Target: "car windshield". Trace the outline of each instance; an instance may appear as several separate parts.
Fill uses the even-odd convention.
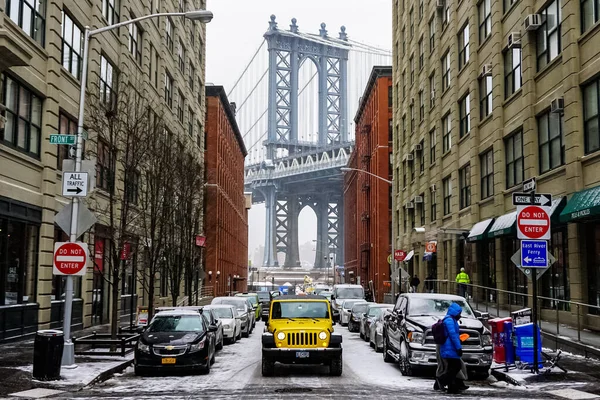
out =
[[[269,293],[265,292],[258,292],[258,297],[260,301],[269,301],[270,299],[270,297]]]
[[[215,308],[213,309],[212,309],[215,315],[219,318],[233,318],[233,312],[231,308]]]
[[[429,298],[411,298],[409,301],[408,315],[415,316],[423,315],[424,316],[445,316],[450,305],[454,302],[458,304],[462,309],[462,317],[469,318],[475,318],[470,307],[464,300],[453,300]]]
[[[328,299],[330,299],[332,294],[332,292],[326,291],[322,291],[324,292],[320,292],[319,295],[326,297]]]
[[[371,316],[378,316],[384,312],[384,310],[389,309],[391,309],[391,307],[371,307],[370,309],[369,307],[368,315]]]
[[[157,315],[155,320],[150,325],[148,329],[149,332],[203,332],[204,330],[202,319],[199,315],[173,315],[163,316]]]
[[[224,298],[225,299],[219,299],[217,304],[221,304],[232,305],[236,307],[238,311],[240,311],[244,312],[245,310],[245,303],[241,301],[232,299],[228,299]]]
[[[360,299],[364,298],[364,292],[362,288],[338,288],[336,291],[336,298],[341,299]]]
[[[348,300],[344,301],[343,306],[344,309],[352,309],[355,303],[362,302],[364,302],[364,300],[358,299],[354,300]]]
[[[358,303],[360,304],[355,304],[352,308],[352,313],[365,313],[367,309],[368,305],[367,303]]]
[[[276,302],[273,304],[272,315],[272,319],[297,318],[329,318],[328,303],[324,302],[310,301],[287,301],[283,302]]]

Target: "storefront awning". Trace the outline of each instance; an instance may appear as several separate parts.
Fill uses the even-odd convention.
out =
[[[562,197],[555,197],[551,205],[550,211],[550,215],[552,223],[559,223],[559,217],[561,213],[565,207],[567,202],[565,196],[560,196]]]
[[[570,222],[600,215],[600,185],[592,188],[577,192],[573,195],[560,215],[560,222]]]
[[[517,213],[515,211],[496,218],[493,224],[489,230],[487,234],[487,238],[493,238],[506,235],[515,234],[516,230],[515,225]]]
[[[472,242],[484,239],[488,230],[491,226],[495,218],[491,218],[477,223],[471,229],[467,238],[467,242]]]

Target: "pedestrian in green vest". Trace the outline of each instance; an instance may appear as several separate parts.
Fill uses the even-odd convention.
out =
[[[468,294],[468,286],[466,285],[470,284],[470,278],[468,274],[466,273],[464,268],[461,268],[460,272],[459,273],[456,277],[456,282],[458,283],[459,289],[459,295],[463,296],[463,297],[467,298]]]

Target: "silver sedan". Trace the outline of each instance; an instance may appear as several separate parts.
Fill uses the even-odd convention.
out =
[[[394,305],[381,305],[381,307],[374,307],[370,309],[370,313],[375,314],[370,318],[373,318],[372,322],[369,327],[369,338],[370,346],[374,348],[378,352],[383,351],[383,336],[384,316],[392,311]]]

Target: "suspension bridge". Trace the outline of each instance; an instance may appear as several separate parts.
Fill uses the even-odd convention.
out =
[[[266,211],[265,249],[263,267],[279,267],[278,253],[285,254],[283,267],[295,267],[300,265],[298,242],[298,215],[304,207],[311,207],[317,217],[317,228],[315,268],[325,268],[331,255],[341,263],[343,259],[343,175],[339,168],[346,165],[354,146],[354,116],[372,67],[376,65],[391,65],[392,59],[391,51],[353,40],[343,25],[335,36],[329,34],[326,24],[322,23],[317,33],[306,33],[300,29],[295,18],[290,21],[289,29],[280,27],[272,14],[264,38],[229,92],[227,97],[236,103],[236,116],[248,153],[245,166],[245,188],[253,193],[253,203],[264,203]]]

